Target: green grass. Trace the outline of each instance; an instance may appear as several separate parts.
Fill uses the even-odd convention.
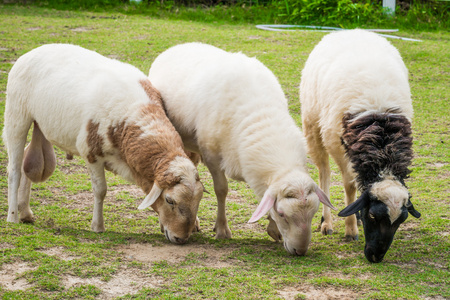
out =
[[[363,254],[364,238],[352,243],[344,243],[344,222],[334,214],[335,235],[325,237],[314,231],[308,255],[294,258],[279,244],[274,243],[265,232],[267,219],[251,226],[245,225],[259,201],[245,183],[230,181],[232,199],[228,201],[227,208],[233,239],[224,241],[215,240],[212,230],[215,220],[216,204],[211,177],[204,166],[200,166],[201,178],[211,195],[204,194],[199,213],[202,231],[193,235],[188,245],[179,247],[169,244],[159,230],[158,218],[154,212],[136,210],[142,198],[134,186],[108,172],[108,197],[105,203],[105,233],[97,234],[90,231],[93,202],[88,174],[81,159],[66,160],[64,154],[58,151],[58,168],[47,182],[33,185],[31,205],[37,220],[33,225],[7,223],[7,153],[0,143],[0,296],[4,299],[94,299],[121,295],[125,299],[214,299],[269,299],[288,297],[292,299],[312,299],[323,297],[370,299],[450,299],[449,261],[450,139],[450,103],[449,64],[450,34],[446,32],[423,32],[401,31],[401,35],[422,39],[421,43],[392,40],[402,55],[409,70],[415,116],[413,124],[415,157],[411,177],[407,182],[416,208],[423,214],[420,220],[410,217],[400,228],[384,261],[379,264],[369,264]],[[169,47],[179,43],[197,41],[211,44],[229,51],[241,51],[250,56],[255,56],[270,68],[279,79],[288,99],[292,117],[300,124],[300,109],[298,92],[301,70],[308,55],[324,34],[315,32],[269,32],[257,30],[251,25],[220,24],[158,19],[137,15],[133,16],[116,13],[69,12],[42,8],[0,5],[0,130],[3,125],[7,75],[15,60],[28,51],[45,43],[73,43],[134,65],[146,73],[155,57]],[[162,260],[150,261],[124,254],[123,248],[135,245],[167,251],[189,249],[193,251],[174,260],[167,254]],[[340,209],[344,208],[342,187],[337,185],[331,188],[333,204]],[[116,285],[131,288],[127,293],[106,293]],[[2,279],[14,273],[14,288],[7,288]],[[340,182],[337,167],[333,164],[333,181]],[[319,225],[320,216],[318,212],[313,221],[313,229]],[[317,170],[310,164],[311,175],[317,181]],[[69,278],[78,280],[76,284],[67,284]]]

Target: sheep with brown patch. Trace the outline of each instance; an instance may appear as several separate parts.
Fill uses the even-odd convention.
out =
[[[285,249],[290,253],[296,255],[305,255],[311,240],[311,222],[321,203],[331,206],[328,199],[309,175],[306,163],[306,150],[303,135],[289,114],[287,100],[277,79],[271,71],[255,58],[250,58],[241,53],[229,53],[213,46],[199,43],[189,43],[172,47],[158,56],[152,65],[148,76],[161,93],[169,117],[180,134],[187,149],[199,154],[211,173],[218,204],[217,217],[215,225],[216,238],[231,238],[231,232],[228,226],[225,210],[225,204],[228,191],[227,177],[247,182],[261,201],[249,222],[255,222],[269,212],[268,234],[277,241],[283,239]]]
[[[104,169],[110,170],[139,185],[147,195],[138,208],[143,209],[151,206],[158,214],[162,231],[171,242],[180,244],[185,243],[198,224],[197,213],[203,189],[195,166],[184,152],[182,140],[166,116],[160,95],[143,73],[134,67],[77,46],[64,44],[50,44],[34,49],[19,58],[9,73],[3,137],[8,151],[8,198],[9,206],[7,222],[19,222],[19,217],[24,222],[33,222],[33,214],[29,206],[31,182],[45,181],[55,169],[56,160],[52,145],[56,145],[70,156],[78,155],[85,159],[91,178],[95,201],[92,223],[92,231],[104,232],[103,203],[107,189]],[[24,150],[31,123],[35,125],[30,145]]]
[[[300,93],[303,127],[311,157],[319,169],[320,186],[329,197],[331,171],[329,164],[329,155],[331,155],[339,167],[344,182],[346,208],[340,212],[338,216],[345,216],[345,234],[347,241],[358,239],[358,231],[355,213],[360,211],[366,240],[365,255],[370,262],[380,262],[390,247],[395,233],[401,223],[405,221],[409,212],[416,218],[421,215],[413,207],[405,181],[411,172],[408,168],[413,158],[411,124],[413,110],[407,70],[398,51],[385,39],[374,33],[361,30],[348,30],[326,35],[314,49],[308,59],[302,72]],[[322,234],[331,234],[333,230],[330,210],[324,206],[321,227]],[[357,187],[361,192],[361,196],[355,201]]]

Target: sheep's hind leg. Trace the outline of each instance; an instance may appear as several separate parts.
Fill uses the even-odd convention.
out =
[[[104,170],[103,163],[98,162],[93,164],[89,164],[88,167],[91,177],[92,186],[94,194],[94,206],[92,222],[91,227],[94,232],[105,232],[103,213],[103,202],[106,195],[107,187]]]
[[[5,112],[5,126],[4,137],[6,141],[9,160],[8,165],[8,212],[7,221],[17,223],[19,222],[19,203],[18,199],[20,194],[19,190],[22,174],[22,168],[25,144],[27,138],[27,134],[31,124],[31,120],[28,122],[24,120],[20,120],[20,122],[16,122],[10,129],[11,117],[9,117],[9,113]]]
[[[226,177],[224,173],[220,168],[220,161],[216,160],[208,159],[207,156],[203,156],[205,159],[205,163],[211,173],[213,180],[214,184],[214,188],[216,195],[218,204],[218,208],[216,221],[214,229],[216,233],[216,239],[228,239],[232,237],[231,231],[228,226],[226,215],[226,198],[228,191],[228,183]]]
[[[20,214],[20,221],[24,223],[34,223],[34,220],[33,213],[30,207],[29,202],[30,204],[31,181],[25,174],[22,169],[22,173],[18,192],[18,207]]]

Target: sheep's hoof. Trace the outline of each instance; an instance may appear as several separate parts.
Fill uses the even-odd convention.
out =
[[[333,229],[329,227],[332,227],[324,223],[323,223],[321,227],[321,231],[323,235],[332,235],[333,233]]]
[[[219,231],[215,226],[214,230],[216,233],[215,239],[231,239],[231,232],[229,228],[227,227],[219,229]]]
[[[11,213],[9,213],[7,218],[7,222],[18,223],[19,223],[19,221],[18,214],[13,212]]]
[[[354,236],[350,235],[346,235],[345,238],[345,242],[351,242],[355,240],[355,241],[359,240],[359,236],[358,235]]]
[[[23,223],[26,223],[31,224],[35,222],[35,220],[33,216],[32,215],[30,216],[23,217],[19,220]]]
[[[99,226],[92,225],[92,231],[97,233],[101,233],[105,231],[105,229],[103,225],[102,226],[98,225]]]

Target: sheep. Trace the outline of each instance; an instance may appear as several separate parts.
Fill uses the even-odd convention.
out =
[[[158,213],[161,229],[167,239],[176,244],[184,244],[198,225],[197,214],[199,203],[203,193],[203,188],[196,168],[184,152],[182,140],[166,116],[159,92],[153,87],[146,75],[133,66],[104,57],[97,53],[78,46],[66,44],[48,44],[32,50],[19,58],[9,73],[3,137],[8,151],[8,201],[9,205],[7,221],[16,223],[20,221],[33,223],[34,217],[29,205],[31,182],[45,181],[55,169],[56,160],[52,144],[66,152],[69,158],[79,154],[86,162],[91,178],[95,201],[91,228],[95,232],[104,232],[103,203],[107,188],[104,169],[109,170],[132,182],[137,183],[147,195],[138,209],[144,209],[150,206]],[[34,124],[33,136],[25,151],[25,146],[30,125]]]
[[[409,213],[418,218],[420,214],[413,206],[410,200],[410,195],[404,181],[411,172],[408,168],[413,157],[412,146],[411,123],[413,112],[410,89],[408,82],[408,72],[397,49],[385,39],[374,33],[361,30],[347,30],[326,35],[312,51],[305,64],[302,74],[300,88],[300,96],[303,130],[307,140],[308,152],[319,170],[320,186],[329,197],[330,179],[329,154],[333,157],[340,170],[344,184],[346,208],[337,215],[346,217],[345,224],[345,235],[347,241],[358,239],[358,231],[355,214],[361,211],[366,243],[364,253],[369,262],[381,262],[389,248],[395,233],[401,223],[405,221]],[[333,234],[331,211],[324,206],[321,227],[322,235]],[[361,192],[361,196],[355,201],[357,187]]]
[[[227,177],[247,182],[259,198],[263,197],[249,222],[256,222],[269,211],[268,234],[277,241],[284,238],[284,246],[289,253],[296,255],[305,255],[311,239],[311,221],[319,206],[319,201],[331,207],[329,200],[308,175],[306,163],[306,150],[302,133],[289,114],[286,98],[274,74],[255,58],[250,58],[240,53],[230,53],[210,45],[199,43],[188,43],[175,46],[160,54],[153,63],[149,72],[149,78],[161,94],[168,116],[181,136],[187,150],[200,154],[203,162],[211,172],[218,203],[217,217],[214,230],[218,239],[231,238],[231,232],[228,226],[225,210],[226,197],[228,192]]]

